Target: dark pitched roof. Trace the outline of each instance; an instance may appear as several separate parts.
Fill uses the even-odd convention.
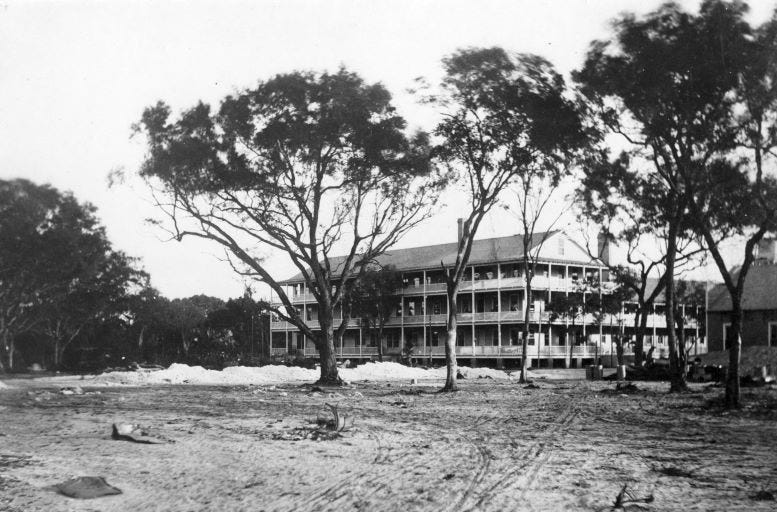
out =
[[[456,256],[457,242],[402,249],[391,249],[376,259],[381,266],[393,265],[400,270],[416,270],[440,267],[440,262],[447,266],[454,265]],[[475,240],[472,247],[469,264],[480,264],[518,260],[523,254],[523,235],[512,235],[503,237]],[[545,237],[550,238],[560,231],[552,231],[534,234],[529,249],[536,247]],[[344,256],[329,258],[336,275],[338,266],[344,262]],[[303,280],[301,272],[281,282],[281,284],[289,284],[299,282]]]
[[[777,310],[777,265],[766,263],[756,263],[750,269],[745,280],[742,304],[744,310]],[[732,310],[732,301],[725,284],[719,284],[710,290],[708,311],[724,312]],[[738,279],[738,272],[732,272],[732,278]]]

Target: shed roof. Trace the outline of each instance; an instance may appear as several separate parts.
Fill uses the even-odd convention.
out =
[[[777,310],[777,265],[772,263],[756,262],[749,270],[746,277],[742,300],[743,310]],[[724,312],[733,310],[730,294],[724,284],[718,284],[710,290],[708,310],[715,312]],[[735,269],[732,273],[733,279],[738,279],[739,271]]]

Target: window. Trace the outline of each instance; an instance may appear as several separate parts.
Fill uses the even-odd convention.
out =
[[[777,347],[777,322],[769,322],[768,327],[768,345],[773,347]]]
[[[730,340],[734,339],[733,338],[733,334],[731,322],[723,324],[723,341],[724,349],[729,349]]]
[[[440,337],[439,336],[439,331],[434,331],[432,332],[431,341],[431,345],[435,347],[439,346]]]
[[[564,238],[559,236],[558,241],[558,253],[561,257],[565,255],[565,249]]]

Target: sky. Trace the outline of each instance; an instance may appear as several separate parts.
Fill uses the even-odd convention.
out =
[[[394,96],[395,103],[411,128],[431,129],[439,113],[419,105],[409,91],[417,77],[426,77],[432,84],[441,76],[440,59],[459,48],[473,46],[501,46],[509,51],[539,53],[565,74],[580,66],[589,42],[609,35],[609,21],[623,12],[647,13],[662,3],[654,0],[506,0],[502,1],[416,0],[142,1],[0,1],[0,179],[23,178],[73,192],[78,199],[94,204],[114,246],[141,260],[155,287],[170,298],[203,293],[223,298],[241,295],[245,283],[231,271],[220,248],[202,240],[168,241],[164,232],[148,223],[147,218],[159,218],[146,185],[134,177],[144,156],[142,137],[132,138],[132,128],[145,107],[164,99],[176,112],[202,100],[215,105],[225,96],[283,72],[295,70],[333,71],[343,64],[370,82],[382,82]],[[458,197],[450,194],[438,206],[436,215],[401,241],[400,248],[455,240]],[[516,234],[517,220],[499,211],[483,223],[478,238]],[[295,272],[283,258],[268,251],[265,255],[269,268],[282,279]],[[751,4],[751,22],[760,23],[772,13],[774,2],[760,1]],[[108,187],[108,174],[118,170],[128,177],[124,183]],[[691,11],[698,7],[697,1],[681,2]],[[574,222],[566,216],[561,224]]]

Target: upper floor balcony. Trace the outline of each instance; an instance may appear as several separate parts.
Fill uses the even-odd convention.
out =
[[[521,289],[526,288],[526,280],[521,275],[497,275],[490,273],[473,279],[471,275],[465,276],[460,285],[459,293],[469,293],[481,291],[491,291]],[[571,292],[580,292],[585,291],[580,286],[580,282],[572,277],[568,278],[554,274],[549,276],[540,274],[533,277],[531,284],[532,288],[539,291],[545,290]],[[405,285],[397,290],[397,295],[414,296],[428,294],[438,295],[447,293],[447,286],[445,282],[417,279],[407,280]],[[308,291],[296,289],[290,295],[290,299],[294,304],[311,303],[316,302],[314,295]]]

